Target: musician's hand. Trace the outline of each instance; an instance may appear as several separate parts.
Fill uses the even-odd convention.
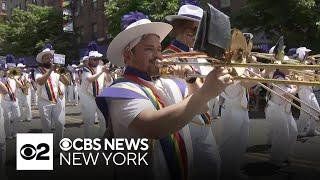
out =
[[[233,83],[233,77],[229,74],[231,70],[223,67],[218,67],[213,70],[208,74],[204,83],[202,87],[201,88],[203,94],[208,97],[211,98],[215,97],[221,93],[225,88]]]
[[[52,64],[50,69],[48,70],[52,72],[53,70],[55,73],[58,67],[58,65],[54,64]]]
[[[108,66],[103,66],[102,69],[103,72],[108,73],[109,73],[109,69]]]
[[[183,79],[187,78],[187,76],[194,73],[193,68],[192,70],[191,66],[185,65],[187,66],[170,66],[170,68],[172,71],[174,76],[178,77],[179,78]]]

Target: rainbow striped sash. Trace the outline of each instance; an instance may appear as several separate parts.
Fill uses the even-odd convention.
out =
[[[179,132],[175,132],[159,140],[167,163],[169,171],[170,171],[171,179],[178,180],[184,180],[188,179],[188,161],[186,149],[184,141]],[[124,77],[129,80],[139,84],[144,92],[151,101],[156,109],[158,110],[166,106],[164,104],[163,102],[157,94],[155,89],[152,85],[148,84],[134,75],[129,74],[125,74]]]
[[[97,79],[96,81],[92,82],[93,92],[93,96],[96,97],[97,97],[97,96],[99,93],[99,84]],[[94,69],[90,67],[86,67],[88,66],[84,67],[84,70],[87,72],[89,72],[93,75],[96,73]]]
[[[5,85],[8,91],[8,94],[10,98],[10,100],[15,102],[16,101],[16,97],[15,92],[14,93],[11,87],[8,79],[7,78]]]
[[[47,93],[47,94],[49,101],[53,103],[57,103],[57,96],[55,94],[54,89],[52,83],[51,77],[50,76],[47,80],[46,84],[45,82],[45,86]],[[39,69],[42,74],[44,74],[48,71],[42,67],[39,68]],[[63,94],[58,84],[58,91],[59,95]]]

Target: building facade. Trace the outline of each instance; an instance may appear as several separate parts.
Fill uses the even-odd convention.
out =
[[[106,19],[104,11],[105,11],[104,4],[107,0],[75,0],[73,1],[74,27],[75,29],[79,34],[80,35],[77,41],[80,45],[80,47],[85,47],[89,44],[88,43],[92,41],[96,41],[99,45],[104,45],[106,44],[107,34],[107,26]]]

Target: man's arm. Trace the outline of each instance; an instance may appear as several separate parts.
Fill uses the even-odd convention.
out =
[[[0,82],[0,93],[3,94],[7,94],[8,92],[8,91],[4,83]]]
[[[228,74],[228,70],[222,68],[212,72],[207,76],[206,81],[202,87],[191,96],[185,99],[181,102],[164,108],[157,111],[150,109],[146,109],[139,113],[137,117],[133,120],[129,126],[129,128],[134,128],[146,137],[153,138],[159,138],[164,136],[170,133],[177,131],[186,125],[195,115],[203,113],[207,109],[203,110],[207,102],[214,97],[218,96],[227,86],[233,83],[231,76]]]
[[[50,76],[53,70],[53,68],[50,68],[47,72],[40,77],[36,78],[36,82],[41,86],[44,85]]]

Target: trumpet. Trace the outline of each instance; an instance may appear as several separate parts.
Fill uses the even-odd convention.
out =
[[[67,68],[65,67],[59,66],[58,68],[57,66],[56,72],[61,75],[65,75],[66,74],[69,72]]]
[[[23,94],[28,95],[29,95],[30,82],[26,79],[24,79],[22,85],[21,89],[23,93]]]

